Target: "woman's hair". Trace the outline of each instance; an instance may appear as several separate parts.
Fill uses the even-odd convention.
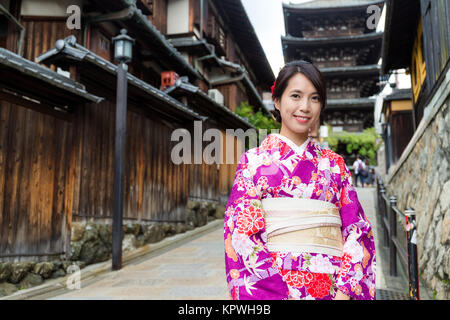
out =
[[[284,92],[288,85],[289,81],[295,74],[300,73],[306,76],[312,83],[318,92],[322,106],[322,111],[326,106],[327,97],[326,94],[326,83],[325,79],[319,69],[311,63],[304,60],[297,60],[286,64],[280,71],[274,85],[272,92],[272,100],[275,101],[276,99],[280,100]],[[281,115],[279,110],[275,108],[272,112],[273,115],[278,122],[281,122]]]

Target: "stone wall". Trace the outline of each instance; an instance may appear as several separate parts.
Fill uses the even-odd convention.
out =
[[[397,207],[403,211],[409,207],[414,208],[416,212],[418,239],[417,243],[419,264],[419,271],[421,279],[435,299],[450,299],[450,286],[449,282],[450,274],[450,182],[449,158],[450,154],[449,146],[450,116],[448,109],[450,101],[448,97],[435,107],[435,111],[431,114],[425,125],[419,127],[410,144],[406,149],[400,160],[390,169],[387,176],[383,178],[389,196],[395,195],[397,199]]]
[[[112,250],[112,220],[81,221],[72,223],[70,260],[56,259],[48,261],[4,262],[0,264],[0,297],[12,294],[21,289],[25,289],[42,284],[45,280],[65,276],[70,265],[77,265],[80,269],[90,264],[106,261],[111,258]],[[146,244],[159,242],[167,237],[205,225],[212,220],[224,218],[225,206],[209,201],[189,201],[187,207],[187,218],[185,223],[155,222],[124,222],[123,229],[122,252],[130,252]]]

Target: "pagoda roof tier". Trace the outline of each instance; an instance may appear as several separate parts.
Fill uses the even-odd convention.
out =
[[[314,51],[345,50],[349,48],[356,48],[358,57],[357,62],[360,64],[373,64],[378,63],[381,53],[383,33],[379,33],[365,34],[353,36],[343,36],[331,38],[300,38],[289,36],[282,36],[282,44],[284,57],[286,62],[296,59],[307,59],[311,60],[314,55]]]
[[[312,22],[325,24],[329,21],[351,21],[357,25],[365,33],[370,33],[375,30],[367,28],[366,22],[370,15],[372,15],[372,11],[367,12],[367,8],[372,5],[377,5],[381,10],[385,1],[380,0],[376,1],[337,1],[320,0],[299,4],[283,4],[283,10],[286,34],[297,35],[302,34],[302,31],[310,30]]]
[[[295,4],[291,3],[287,4],[283,3],[283,9],[299,13],[303,12],[307,13],[316,12],[328,13],[331,9],[333,12],[338,11],[349,11],[366,10],[368,6],[373,5],[380,5],[384,4],[385,0],[314,0],[312,1]]]
[[[347,110],[350,109],[373,109],[375,104],[376,99],[372,98],[358,98],[354,99],[333,99],[327,100],[327,105],[325,110],[334,109],[332,110],[343,109]]]
[[[287,45],[310,46],[320,46],[334,44],[346,44],[351,43],[357,45],[364,45],[370,42],[381,42],[383,37],[383,32],[375,32],[371,33],[357,35],[345,36],[330,37],[310,38],[304,38],[289,36],[281,36],[283,46]]]
[[[379,76],[381,68],[377,63],[373,65],[354,66],[346,67],[341,67],[323,68],[319,69],[325,77],[341,75],[346,77],[353,76],[369,76],[374,75]]]

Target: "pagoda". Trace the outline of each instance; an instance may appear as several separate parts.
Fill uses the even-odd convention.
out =
[[[380,14],[385,1],[349,0],[317,0],[298,4],[283,4],[283,8],[286,36],[282,36],[282,45],[285,62],[301,59],[309,61],[315,64],[325,76],[327,84],[327,107],[321,116],[321,124],[327,123],[332,126],[334,132],[340,131],[359,132],[374,125],[374,108],[375,100],[374,96],[379,92],[380,61],[383,32],[377,32],[374,17],[376,6],[378,6]]]

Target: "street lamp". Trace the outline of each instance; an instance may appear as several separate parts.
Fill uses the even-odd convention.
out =
[[[128,83],[127,78],[127,67],[126,63],[130,62],[132,58],[132,47],[135,40],[128,36],[126,29],[120,31],[121,34],[111,40],[115,44],[114,55],[115,60],[119,62],[117,73],[116,119],[115,120],[115,154],[114,177],[114,194],[112,235],[112,269],[117,270],[121,269],[122,263],[122,236],[123,204],[124,168],[126,133],[127,94],[127,87]]]
[[[113,38],[112,39],[113,44],[115,45],[114,56],[115,60],[121,63],[127,63],[131,61],[132,57],[132,48],[135,41],[134,39],[127,35],[127,33],[126,29],[121,29],[120,32],[121,34]]]

